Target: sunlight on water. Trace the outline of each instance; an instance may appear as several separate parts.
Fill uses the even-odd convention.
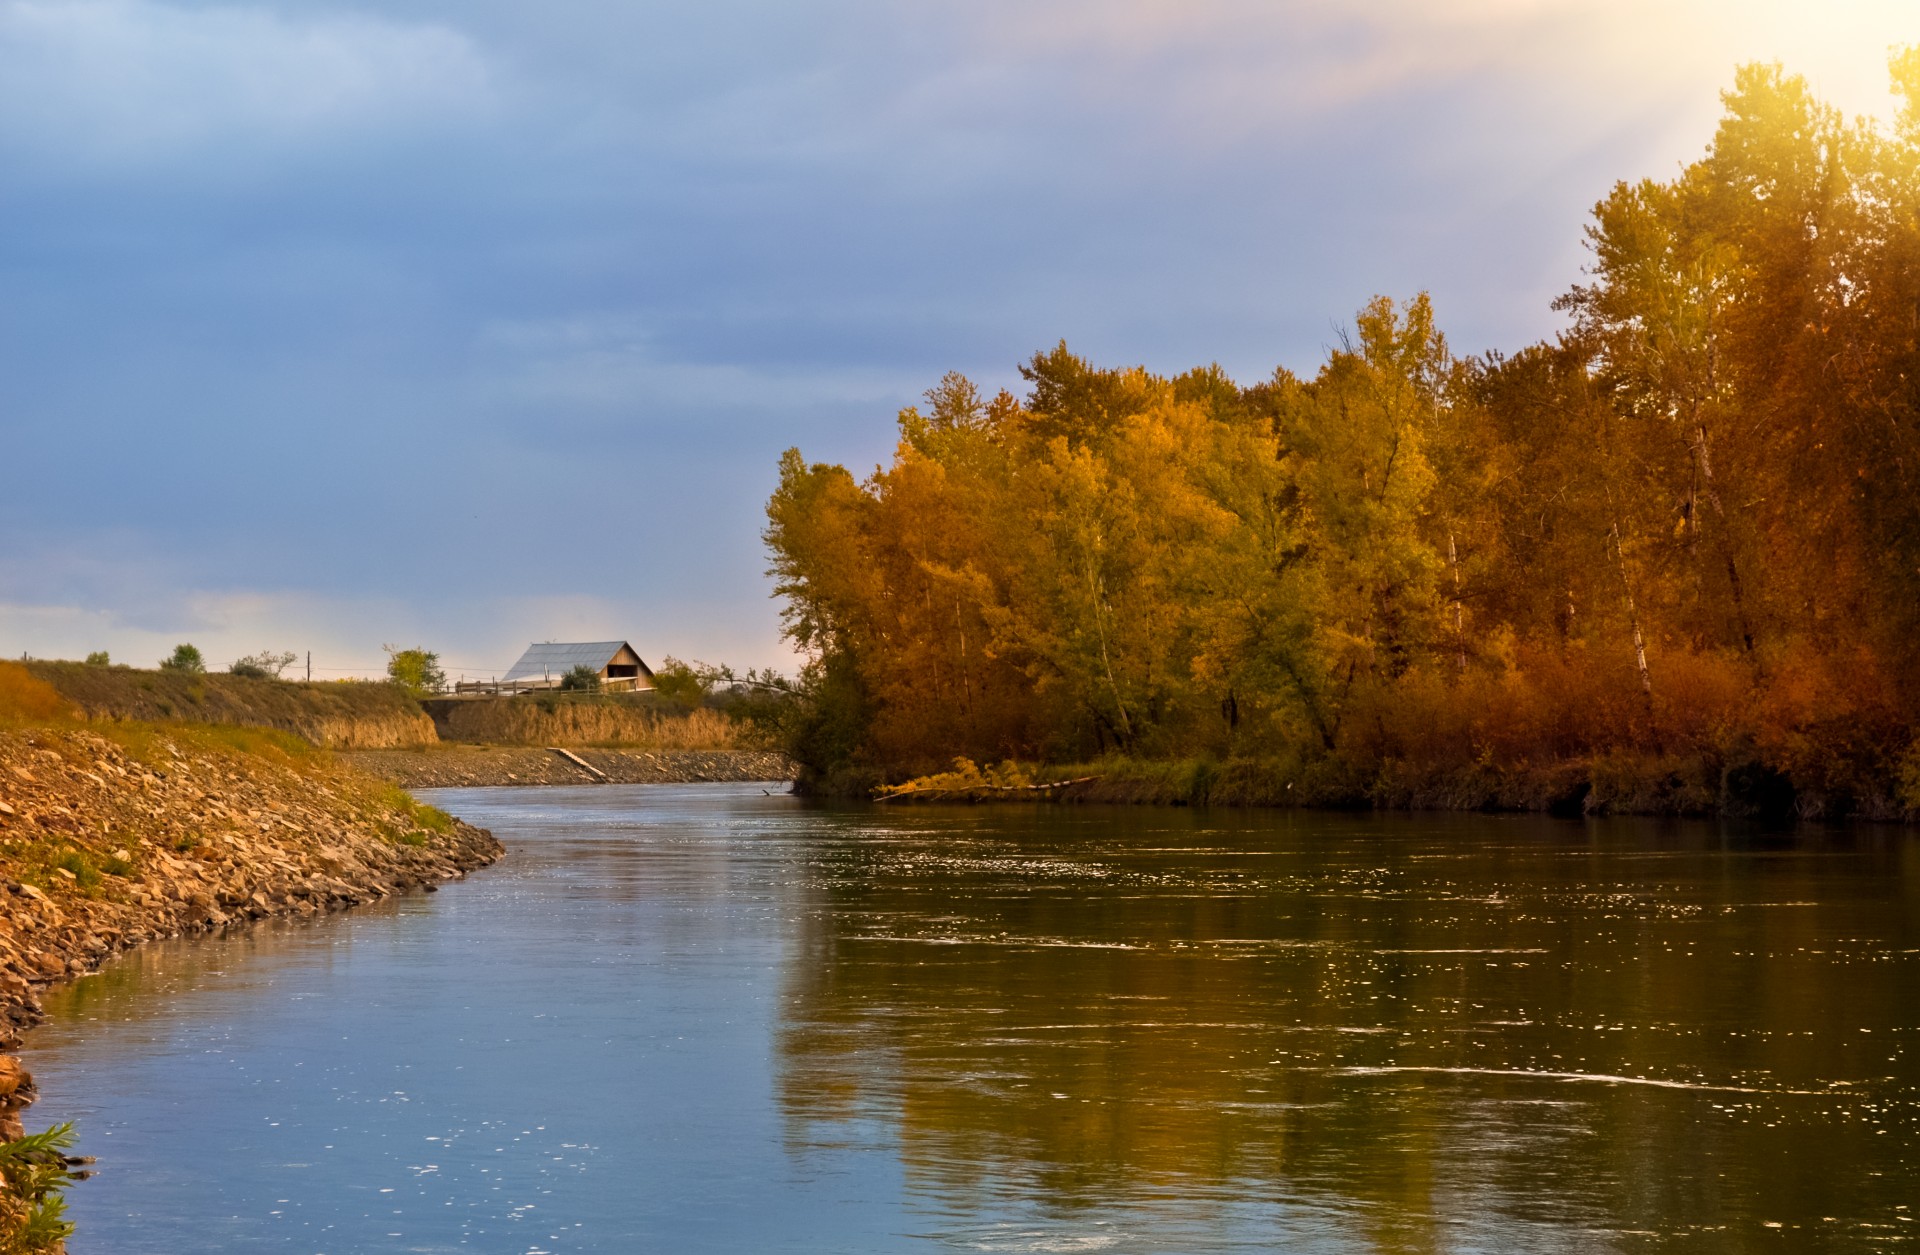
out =
[[[74,1193],[80,1252],[1090,1251],[1529,1252],[1879,1249],[1914,1239],[1920,1028],[1920,847],[1904,832],[1863,829],[1780,838],[1677,823],[1013,808],[837,812],[735,785],[442,792],[433,801],[497,831],[513,856],[462,884],[351,915],[154,948],[56,995],[28,1055],[44,1089],[38,1120],[76,1118],[101,1173]]]

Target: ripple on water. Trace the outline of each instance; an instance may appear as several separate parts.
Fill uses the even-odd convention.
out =
[[[1920,882],[1909,838],[1753,854],[1706,826],[1496,818],[1190,814],[1079,809],[835,811],[737,786],[451,791],[435,801],[506,838],[512,859],[441,893],[214,945],[160,946],[48,998],[53,1020],[31,1043],[45,1120],[76,1114],[102,1173],[73,1196],[85,1249],[135,1252],[678,1251],[1299,1251],[1331,1255],[1399,1249],[1502,1254],[1759,1248],[1767,1240],[1854,1249],[1912,1236],[1911,1165],[1920,1161]],[[183,1147],[225,1150],[216,1173]]]

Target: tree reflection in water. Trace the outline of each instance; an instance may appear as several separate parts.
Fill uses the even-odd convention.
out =
[[[780,1045],[780,1093],[791,1146],[891,1141],[911,1181],[940,1210],[963,1215],[983,1196],[1031,1197],[1058,1215],[1106,1214],[1233,1241],[1289,1233],[1377,1250],[1745,1248],[1770,1224],[1852,1244],[1904,1219],[1915,1140],[1915,844],[1903,834],[1869,831],[1786,839],[1699,825],[1488,818],[1261,817],[1001,808],[979,813],[900,813],[820,851],[817,892],[792,963]]]

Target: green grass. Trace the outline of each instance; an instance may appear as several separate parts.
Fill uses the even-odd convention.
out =
[[[84,890],[96,889],[101,883],[101,874],[86,854],[77,850],[68,850],[49,861],[52,868],[66,871],[73,875],[76,883]]]
[[[444,811],[419,801],[398,786],[383,782],[372,786],[371,799],[389,813],[403,817],[403,823],[379,822],[380,829],[387,839],[405,845],[421,847],[429,843],[429,833],[449,836],[456,830],[457,821]]]

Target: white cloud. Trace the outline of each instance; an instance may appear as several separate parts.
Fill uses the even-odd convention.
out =
[[[482,53],[465,35],[443,26],[403,24],[345,13],[295,21],[261,10],[230,7],[188,8],[147,0],[0,0],[0,132],[16,145],[93,164],[147,163],[205,147],[233,143],[282,143],[328,136],[404,130],[485,110],[492,94],[492,74]]]

